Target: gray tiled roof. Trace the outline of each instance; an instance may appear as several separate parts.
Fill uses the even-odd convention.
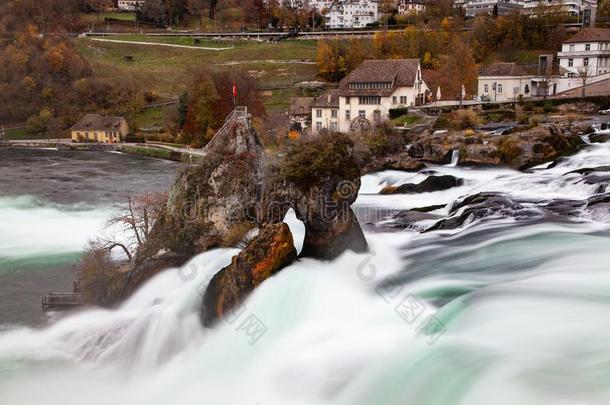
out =
[[[121,122],[125,119],[122,117],[112,117],[104,116],[97,114],[87,114],[73,126],[72,125],[71,130],[80,131],[89,131],[93,130],[104,131],[115,131],[120,128]]]

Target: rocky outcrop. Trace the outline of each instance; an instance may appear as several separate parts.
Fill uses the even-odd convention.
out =
[[[426,162],[437,164],[446,164],[450,163],[453,151],[457,149],[460,153],[459,164],[464,166],[473,165],[487,165],[491,166],[506,165],[519,170],[523,170],[554,159],[577,152],[585,143],[578,134],[577,128],[570,124],[561,125],[555,124],[545,124],[528,129],[518,130],[502,135],[498,135],[469,131],[457,131],[433,134],[422,134],[415,139],[407,153],[413,158]]]
[[[399,186],[385,186],[380,192],[380,194],[411,194],[422,193],[446,190],[451,188],[460,186],[464,184],[463,180],[450,175],[437,176],[431,175],[421,182],[417,184],[409,183],[403,184]]]
[[[235,245],[247,231],[255,226],[255,213],[251,209],[255,204],[259,194],[261,161],[263,157],[263,148],[255,131],[245,122],[237,122],[222,134],[222,139],[216,141],[199,165],[186,168],[179,175],[169,193],[169,197],[160,217],[154,225],[146,242],[138,249],[135,259],[132,279],[136,280],[141,277],[140,273],[150,274],[166,267],[165,263],[170,263],[175,266],[182,264],[175,258],[182,258],[182,263],[194,255],[215,247]]]
[[[362,170],[363,174],[379,171],[388,170],[393,170],[409,172],[418,172],[426,167],[425,163],[411,156],[406,152],[401,152],[401,153],[385,156],[374,157]]]
[[[367,245],[365,237],[351,208],[351,204],[356,200],[360,184],[360,169],[353,153],[351,140],[346,136],[334,135],[330,137],[319,137],[309,142],[305,142],[290,150],[282,162],[270,169],[274,174],[269,176],[273,179],[264,187],[262,200],[259,209],[259,222],[281,222],[289,208],[294,209],[297,218],[305,224],[305,235],[303,249],[300,255],[332,260],[347,249],[358,251],[366,251]]]
[[[261,227],[257,236],[252,239],[241,253],[233,257],[230,265],[220,270],[211,280],[204,295],[202,311],[202,321],[205,326],[210,326],[223,317],[242,302],[258,285],[291,263],[296,259],[297,254],[289,227],[284,223],[276,223],[274,224],[266,224]]]

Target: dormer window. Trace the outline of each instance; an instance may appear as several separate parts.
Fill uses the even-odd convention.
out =
[[[392,88],[392,83],[390,82],[353,82],[348,85],[349,89],[388,89]]]

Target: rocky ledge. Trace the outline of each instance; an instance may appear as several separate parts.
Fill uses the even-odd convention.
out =
[[[404,150],[372,157],[363,169],[364,173],[390,169],[408,171],[418,171],[426,164],[450,164],[455,153],[459,153],[458,166],[506,166],[519,170],[525,170],[534,166],[576,153],[585,143],[581,136],[587,131],[584,124],[558,123],[548,123],[525,129],[518,129],[506,134],[498,135],[470,130],[460,131],[427,131],[406,135],[404,142],[408,147]]]

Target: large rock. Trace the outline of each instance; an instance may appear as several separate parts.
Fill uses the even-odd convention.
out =
[[[211,280],[204,295],[202,311],[202,321],[205,326],[212,326],[216,320],[221,319],[239,304],[260,284],[296,259],[297,254],[289,227],[284,223],[264,224],[255,238],[249,242],[243,251],[232,258],[231,264],[218,272]]]
[[[410,183],[403,184],[399,186],[385,186],[380,192],[380,194],[409,194],[422,193],[446,190],[451,188],[460,186],[464,184],[463,180],[450,175],[435,176],[433,175],[428,177],[418,184]]]
[[[297,218],[305,224],[305,235],[302,255],[324,259],[333,259],[346,250],[366,251],[368,245],[351,207],[357,196],[360,185],[360,170],[353,153],[351,140],[346,136],[337,134],[329,137],[319,137],[312,141],[300,143],[290,150],[278,167],[272,167],[271,181],[264,186],[262,199],[259,209],[259,222],[281,222],[289,208],[294,209]]]
[[[154,225],[146,242],[138,249],[135,259],[133,273],[151,273],[162,269],[153,263],[165,263],[164,256],[181,257],[185,261],[194,255],[215,247],[232,246],[242,238],[248,230],[254,227],[256,215],[253,209],[259,195],[261,162],[264,152],[260,141],[254,129],[245,122],[237,122],[221,134],[207,151],[207,155],[199,165],[187,168],[181,172],[169,193],[168,201],[161,216]],[[176,261],[172,259],[172,265],[180,265]]]

